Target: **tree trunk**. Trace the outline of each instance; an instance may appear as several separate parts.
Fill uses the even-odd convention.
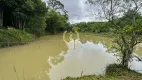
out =
[[[113,0],[111,0],[111,7],[110,11],[111,9],[110,14],[111,19],[113,22]]]
[[[122,58],[122,64],[124,67],[128,67],[128,62],[129,60],[127,58],[127,53],[123,53],[123,58],[122,56],[123,60]]]
[[[18,20],[18,26],[19,30],[21,25],[20,20]]]
[[[0,27],[3,26],[3,9],[0,9]]]
[[[25,20],[23,23],[22,29],[24,30],[26,22]]]
[[[21,19],[18,19],[18,28],[21,29],[22,29],[22,24]]]
[[[124,67],[128,67],[128,64],[130,60],[131,56],[133,52],[134,51],[130,48],[127,48],[129,49],[125,49],[127,50],[123,52],[123,58],[122,56],[123,60],[122,58],[122,64]]]
[[[18,24],[17,17],[15,17],[15,22],[16,28],[18,28]]]

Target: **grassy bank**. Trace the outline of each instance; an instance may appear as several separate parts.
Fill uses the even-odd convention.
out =
[[[5,47],[9,46],[18,45],[25,44],[34,40],[34,36],[22,30],[13,29],[9,30],[5,29],[0,29],[0,47]]]
[[[76,78],[73,78],[69,77],[63,80],[142,80],[142,74],[140,73],[138,73],[127,68],[122,67],[121,65],[113,64],[114,65],[109,65],[106,70],[106,74],[101,76],[100,74],[100,76],[92,75],[85,76]]]

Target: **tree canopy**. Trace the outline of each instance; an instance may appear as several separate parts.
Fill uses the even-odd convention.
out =
[[[11,12],[12,17],[11,15],[12,26],[14,26],[16,28],[20,29],[24,29],[26,25],[26,29],[27,27],[29,28],[33,26],[34,25],[29,25],[29,23],[32,23],[32,20],[28,20],[32,18],[30,17],[34,18],[38,16],[40,17],[44,17],[47,15],[45,15],[47,11],[46,4],[40,0],[1,0],[0,2],[3,6],[4,7],[8,7],[8,9],[11,9],[12,13]],[[33,22],[36,23],[41,22],[39,21],[44,19],[40,19]],[[34,27],[39,28],[37,27],[42,27],[44,26],[40,26],[37,25]]]
[[[141,15],[138,13],[140,12],[142,7],[141,0],[88,0],[88,3],[92,5],[98,5],[100,9],[101,13],[100,15],[104,17],[106,19],[114,26],[115,32],[115,34],[114,32],[116,38],[115,41],[119,47],[115,47],[116,51],[120,52],[122,55],[122,65],[126,67],[128,66],[128,63],[133,56],[132,53],[133,55],[134,50],[136,45],[142,42],[141,35],[137,33],[139,33],[141,28],[139,27],[142,27],[141,22]]]
[[[46,31],[48,31],[52,33],[52,34],[56,34],[56,33],[64,30],[67,24],[68,18],[67,12],[64,8],[64,6],[60,1],[56,0],[48,0],[47,3],[47,5],[49,9],[47,14],[46,23]]]
[[[10,20],[12,24],[12,25],[7,24],[5,27],[8,26],[12,26],[18,29],[26,30],[26,31],[34,34],[38,36],[42,35],[46,32],[44,31],[49,31],[53,33],[60,32],[56,30],[60,30],[64,28],[65,28],[65,24],[67,24],[68,17],[67,12],[64,8],[64,6],[60,1],[56,0],[51,0],[47,1],[47,4],[41,0],[0,0],[1,7],[0,12],[0,23],[2,27],[3,21],[3,13],[9,13],[4,15],[9,15],[11,19]],[[6,12],[9,11],[9,10],[11,11],[10,13]],[[8,10],[6,11],[5,9],[6,9]],[[8,7],[6,8],[4,7]]]

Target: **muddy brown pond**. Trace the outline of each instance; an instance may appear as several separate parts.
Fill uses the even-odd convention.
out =
[[[59,72],[61,70],[63,70],[59,68],[66,68],[66,67],[59,66],[57,69],[55,65],[54,67],[55,69],[52,68],[51,64],[49,64],[49,58],[59,56],[60,54],[60,53],[68,51],[68,47],[63,40],[62,35],[61,33],[61,35],[47,36],[42,37],[39,39],[31,43],[24,45],[17,46],[5,48],[0,49],[0,80],[50,80],[49,78],[53,78],[51,80],[55,80],[56,78],[54,78],[53,77],[55,73],[55,77],[60,77]],[[80,37],[82,41],[82,42],[86,42],[88,40],[95,42],[106,42],[110,43],[110,42],[109,38],[105,37],[98,36],[94,35],[82,35]],[[79,69],[77,65],[79,65],[76,61],[71,61],[71,63],[76,62],[75,64],[69,64],[64,66],[71,66],[75,65],[77,66],[74,66],[75,69]],[[138,53],[140,56],[141,54],[141,48],[135,52]],[[87,65],[88,61],[83,62],[85,63],[80,63],[80,65],[86,65]],[[78,76],[78,74],[80,74],[82,70],[80,70],[80,73],[72,75],[74,76],[74,75]],[[94,59],[90,57],[92,56],[86,58],[87,59]],[[96,59],[99,64],[99,58],[98,56],[98,61],[96,57]],[[64,61],[61,60],[62,63],[60,64],[64,64]],[[73,71],[71,70],[66,70],[66,69],[63,71]],[[96,62],[92,60],[90,63]],[[67,69],[71,69],[68,67],[67,67]],[[89,70],[84,69],[84,70],[89,71]],[[91,68],[93,67],[89,67],[87,68]],[[90,74],[92,73],[90,70]],[[65,72],[63,73],[67,73],[69,72]],[[68,73],[71,74],[71,73],[72,72]],[[69,55],[72,56],[74,55]],[[70,56],[65,56],[68,57]],[[97,50],[99,50],[98,48]],[[89,55],[91,55],[90,53]],[[85,58],[85,56],[83,57]],[[101,63],[100,65],[102,65]],[[82,68],[84,68],[83,66]],[[92,70],[94,70],[93,68]],[[57,70],[57,74],[56,72]],[[99,47],[99,44],[98,45]],[[49,72],[50,71],[52,72]]]

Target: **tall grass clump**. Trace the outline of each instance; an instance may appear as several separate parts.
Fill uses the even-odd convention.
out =
[[[23,44],[30,42],[34,40],[34,36],[28,33],[23,30],[12,29],[10,30],[4,29],[0,29],[0,47],[4,47],[16,45]]]

